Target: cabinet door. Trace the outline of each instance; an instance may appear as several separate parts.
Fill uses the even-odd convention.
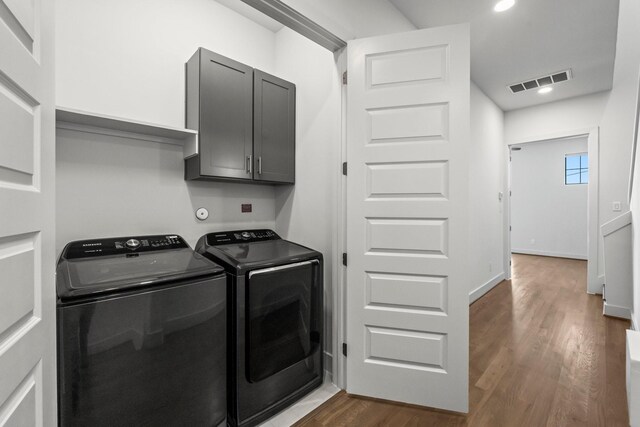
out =
[[[252,82],[253,68],[201,48],[200,67],[200,109],[199,113],[200,147],[200,174],[205,176],[244,179],[252,179]]]
[[[255,160],[253,180],[286,183],[294,183],[295,179],[295,84],[286,81],[258,70],[254,70],[254,152]]]

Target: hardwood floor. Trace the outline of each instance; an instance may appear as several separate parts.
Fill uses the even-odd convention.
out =
[[[503,282],[470,307],[470,413],[464,415],[354,396],[341,392],[298,422],[295,426],[524,426],[628,426],[625,380],[625,329],[629,328],[629,321],[602,316],[602,297],[586,294],[586,261],[523,255],[513,255],[513,280]]]

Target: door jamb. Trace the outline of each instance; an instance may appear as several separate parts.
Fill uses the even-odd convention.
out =
[[[346,343],[346,266],[342,265],[342,254],[346,252],[346,207],[347,203],[346,194],[347,177],[340,172],[340,178],[337,182],[336,194],[337,198],[337,210],[336,214],[337,222],[335,239],[337,248],[334,252],[334,280],[335,288],[333,294],[332,328],[333,340],[332,378],[333,382],[338,388],[346,390],[346,359],[342,351],[342,343]],[[347,147],[347,85],[342,83],[342,76],[347,70],[347,49],[345,48],[336,53],[336,63],[341,81],[341,119],[340,157],[339,170],[342,171],[342,164],[347,161],[346,153]]]
[[[535,137],[529,137],[507,144],[506,171],[508,182],[508,194],[505,205],[506,213],[505,217],[504,232],[507,237],[505,241],[505,271],[508,272],[507,278],[511,278],[511,271],[509,263],[511,256],[511,238],[510,234],[511,218],[511,188],[510,149],[514,145],[582,136],[587,136],[588,140],[589,170],[588,209],[588,259],[587,292],[591,294],[601,294],[604,277],[598,274],[599,249],[602,245],[599,230],[599,136],[599,126],[595,127],[556,132]]]

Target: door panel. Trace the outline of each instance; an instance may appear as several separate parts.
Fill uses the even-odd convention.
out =
[[[251,172],[247,164],[252,154],[252,90],[253,68],[201,48],[200,93],[190,94],[200,99],[200,138],[201,164],[200,171],[201,175],[251,180]]]
[[[0,0],[0,154],[0,270],[3,274],[0,283],[0,425],[56,425],[55,382],[54,190],[55,130],[53,95],[54,82],[53,55],[53,2],[38,0],[31,2]]]
[[[6,331],[20,324],[22,319],[31,318],[35,310],[35,287],[37,283],[35,279],[36,249],[33,235],[13,239],[5,239],[0,242],[0,270],[4,276],[0,286],[0,295],[10,295],[14,297],[0,299],[0,330]]]
[[[468,285],[466,279],[467,200],[467,150],[469,143],[469,26],[461,25],[358,40],[348,43],[347,158],[350,167],[347,182],[347,250],[350,258],[347,273],[347,392],[463,412],[468,411]]]
[[[442,277],[422,275],[378,273],[366,273],[365,304],[372,309],[389,310],[400,308],[407,310],[430,311],[445,313],[447,302],[446,290],[448,286],[446,278]]]
[[[295,85],[286,81],[258,70],[254,70],[254,144],[255,166],[253,176],[255,180],[285,183],[293,183],[295,179],[295,119],[296,115],[295,92]]]
[[[30,51],[35,35],[35,15],[34,2],[19,0],[4,0],[0,6],[1,14],[3,15],[3,19],[16,35]]]

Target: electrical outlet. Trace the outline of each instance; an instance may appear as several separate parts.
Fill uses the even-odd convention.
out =
[[[616,212],[620,212],[621,210],[621,202],[617,201],[614,201],[613,204],[613,211]]]

